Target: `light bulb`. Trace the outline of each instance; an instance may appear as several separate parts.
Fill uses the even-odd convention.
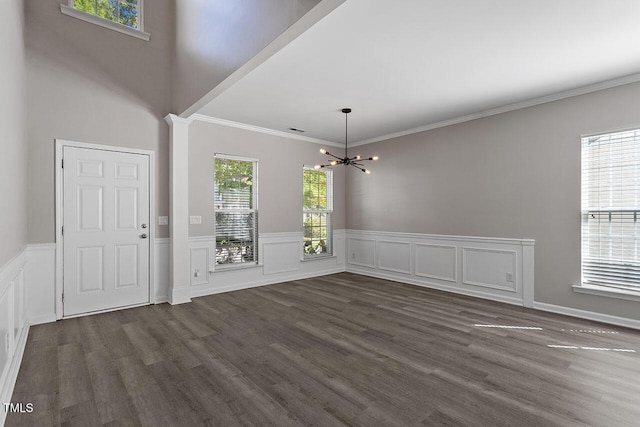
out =
[[[323,148],[321,148],[320,151],[320,153],[325,154],[328,152]]]
[[[361,156],[360,155],[356,155],[356,159],[359,160],[361,159]]]
[[[367,169],[366,171],[365,169],[365,173],[367,174],[371,174],[371,171]]]
[[[321,168],[321,165],[315,165],[314,168],[315,169],[317,170]]]
[[[372,160],[376,161],[377,160],[379,159],[379,156],[373,156]]]
[[[333,160],[335,161],[331,161],[330,163],[333,167],[334,166],[337,164],[337,161]]]

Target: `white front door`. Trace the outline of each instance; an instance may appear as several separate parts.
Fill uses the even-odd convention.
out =
[[[149,159],[148,155],[67,146],[63,148],[63,291],[63,314],[69,316],[150,302],[149,261],[150,208],[149,203]]]

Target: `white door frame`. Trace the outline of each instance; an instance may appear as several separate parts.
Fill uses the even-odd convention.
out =
[[[155,235],[156,231],[155,210],[155,151],[80,142],[59,139],[55,139],[55,219],[56,241],[55,260],[56,264],[55,283],[55,306],[56,320],[63,319],[63,303],[62,299],[63,291],[63,240],[62,236],[63,214],[63,174],[62,163],[64,147],[71,147],[136,154],[149,155],[149,214],[150,218],[149,235],[149,302],[141,305],[156,304],[155,254]],[[97,312],[87,313],[93,314],[121,309],[121,307]],[[73,317],[83,316],[87,314],[81,314]]]

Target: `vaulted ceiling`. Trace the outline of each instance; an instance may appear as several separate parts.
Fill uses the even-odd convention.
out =
[[[600,83],[618,79],[614,84],[640,80],[640,25],[640,2],[636,0],[585,1],[581,0],[457,0],[347,0],[316,24],[204,106],[198,113],[221,119],[286,132],[291,127],[304,130],[303,136],[340,143],[344,141],[344,121],[340,108],[352,107],[349,125],[349,141],[369,142],[469,116],[474,117],[490,111],[540,98],[551,99],[601,87]]]

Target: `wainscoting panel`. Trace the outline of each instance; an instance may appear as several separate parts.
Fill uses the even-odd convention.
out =
[[[335,273],[345,271],[344,247],[345,237],[345,230],[334,230],[333,237],[334,256],[309,259],[304,259],[302,254],[303,242],[303,236],[302,232],[268,233],[260,234],[259,239],[258,265],[253,265],[230,267],[220,267],[215,265],[215,238],[212,236],[190,237],[191,277],[191,296],[195,297],[266,285],[281,282]],[[202,271],[207,271],[205,275],[198,274]]]
[[[191,286],[200,285],[208,283],[208,273],[210,269],[209,264],[209,248],[204,247],[196,248],[191,247],[190,250],[190,260],[191,282]]]
[[[27,250],[25,249],[18,254],[6,264],[0,268],[0,403],[10,402],[25,346],[29,328],[29,323],[26,318],[27,308],[27,302],[25,288],[27,277]],[[3,425],[7,414],[4,408],[0,408],[0,425]]]
[[[302,254],[302,238],[295,233],[290,236],[284,236],[276,241],[270,241],[274,238],[263,237],[261,240],[261,262],[263,266],[263,271],[265,275],[283,273],[297,271],[300,269],[300,261]]]
[[[513,292],[517,292],[518,275],[517,266],[517,250],[508,250],[470,247],[462,247],[463,259],[463,283],[469,285],[491,288]]]
[[[531,307],[533,300],[533,240],[432,235],[351,230],[346,230],[346,236],[348,244],[347,259],[347,271],[367,275],[494,300]]]
[[[372,269],[376,268],[375,261],[375,254],[376,240],[371,238],[347,237],[347,243],[348,247],[347,251],[348,257],[348,264],[358,266],[372,268]]]
[[[420,243],[415,243],[415,275],[421,277],[457,283],[457,250],[456,246],[446,245],[440,245]]]
[[[28,246],[26,252],[28,264],[26,278],[26,291],[28,303],[27,310],[30,325],[52,322],[56,321],[56,301],[57,301],[55,280],[56,274],[56,248],[55,244],[34,244]]]
[[[411,274],[411,243],[407,242],[384,241],[382,240],[378,242],[378,268],[381,270],[405,274]]]
[[[170,238],[156,238],[154,248],[155,257],[154,266],[155,272],[154,276],[155,284],[155,299],[150,299],[156,303],[167,302],[169,297],[170,257]]]

